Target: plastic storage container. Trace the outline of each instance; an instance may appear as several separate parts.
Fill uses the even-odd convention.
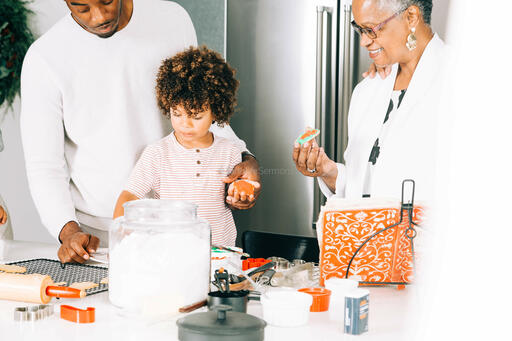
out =
[[[351,279],[333,278],[325,280],[325,287],[331,291],[331,297],[329,311],[329,317],[331,321],[342,322],[344,321],[345,307],[345,297],[347,292],[357,288],[359,281]]]
[[[192,203],[180,201],[147,199],[128,202],[124,206],[126,215],[117,219],[110,230],[109,239],[109,298],[112,304],[119,308],[122,315],[141,317],[161,317],[173,315],[182,307],[196,303],[206,299],[209,290],[210,254],[210,229],[207,222],[197,217],[197,206]]]
[[[303,325],[307,323],[309,319],[310,308],[314,299],[311,295],[293,290],[279,290],[277,291],[272,291],[262,295],[260,299],[263,309],[263,318],[268,324],[281,327],[295,327]]]

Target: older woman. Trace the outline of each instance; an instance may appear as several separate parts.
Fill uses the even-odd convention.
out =
[[[440,96],[442,67],[444,60],[444,44],[438,36],[432,32],[430,25],[432,0],[353,0],[354,20],[351,25],[361,34],[361,45],[366,47],[376,66],[384,68],[392,64],[391,72],[387,78],[366,78],[355,89],[352,96],[348,121],[349,142],[344,155],[345,164],[337,164],[328,158],[322,149],[315,142],[294,147],[293,158],[299,171],[306,176],[318,177],[321,189],[326,196],[335,195],[348,198],[357,198],[373,196],[400,197],[402,180],[407,179],[416,180],[417,198],[428,199],[432,197],[435,157],[435,139],[437,123],[437,102]]]

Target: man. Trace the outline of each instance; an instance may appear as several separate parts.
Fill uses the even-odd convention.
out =
[[[100,243],[105,244],[108,239],[108,228],[117,197],[144,146],[161,138],[169,132],[168,124],[157,108],[155,96],[155,78],[160,61],[197,43],[194,27],[186,11],[175,3],[159,0],[65,0],[71,14],[62,19],[30,47],[23,64],[21,93],[22,101],[21,132],[31,193],[44,225],[62,244],[57,254],[62,262],[84,262]],[[250,154],[244,153],[242,162],[224,182],[229,183],[240,177],[259,182],[258,163]],[[226,202],[235,208],[246,209],[254,205],[255,199],[229,191]],[[238,139],[229,126],[222,128],[212,124],[212,130],[217,134],[237,141],[241,150],[246,150],[244,142]]]

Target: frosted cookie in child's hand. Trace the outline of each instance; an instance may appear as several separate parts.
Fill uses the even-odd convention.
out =
[[[239,195],[241,200],[245,201],[246,199],[253,200],[255,192],[255,190],[261,186],[259,182],[248,180],[243,179],[239,179],[230,184],[228,189],[228,193],[233,193],[233,196]]]
[[[317,137],[320,133],[320,130],[316,129],[307,128],[305,133],[298,137],[296,141],[298,144],[302,146],[304,144],[312,140]]]

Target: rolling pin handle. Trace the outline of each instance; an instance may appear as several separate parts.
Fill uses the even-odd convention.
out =
[[[52,286],[48,286],[46,289],[46,295],[53,297],[62,298],[83,298],[85,295],[85,291],[69,287]]]

